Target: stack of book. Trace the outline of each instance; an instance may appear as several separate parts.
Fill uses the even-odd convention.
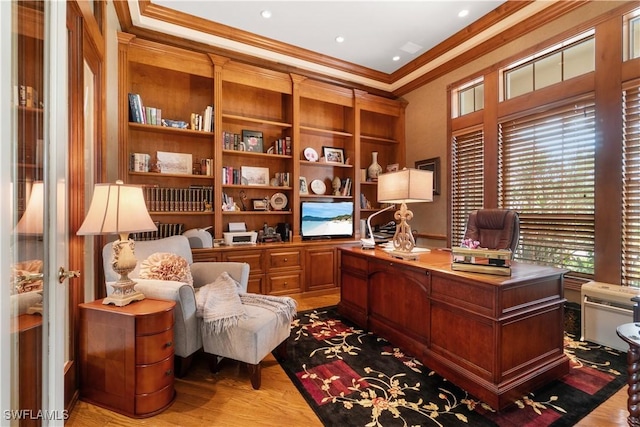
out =
[[[162,112],[160,108],[152,107],[145,107],[139,94],[130,93],[128,94],[129,102],[129,120],[135,123],[155,125],[161,126],[162,122]]]
[[[452,250],[452,261],[451,270],[492,274],[506,276],[511,276],[511,264],[512,254],[511,250],[472,249],[463,247],[454,247]]]
[[[210,206],[213,200],[213,188],[210,186],[191,186],[188,188],[166,188],[155,186],[144,186],[143,191],[147,207],[150,212],[203,212],[208,210],[207,206]]]

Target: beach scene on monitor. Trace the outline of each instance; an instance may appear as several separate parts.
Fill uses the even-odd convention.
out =
[[[303,203],[302,210],[301,232],[303,237],[340,236],[350,236],[353,231],[353,204],[349,202],[331,203]]]

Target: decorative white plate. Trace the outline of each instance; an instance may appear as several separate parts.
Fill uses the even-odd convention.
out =
[[[276,193],[271,197],[270,202],[271,205],[274,210],[282,210],[286,207],[288,200],[288,199],[285,194],[281,193]]]
[[[326,190],[326,186],[324,182],[322,180],[316,179],[311,182],[310,187],[312,191],[316,194],[325,194]]]
[[[303,152],[304,155],[307,160],[311,162],[317,162],[319,157],[318,158],[318,153],[311,147],[307,147]]]

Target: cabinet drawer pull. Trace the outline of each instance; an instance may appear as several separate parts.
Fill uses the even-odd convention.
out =
[[[288,262],[288,258],[285,257],[284,260],[284,262]]]
[[[168,341],[165,345],[166,348],[172,347],[173,344],[172,341]]]
[[[168,369],[165,373],[166,376],[169,376],[173,374],[173,370],[172,369]]]

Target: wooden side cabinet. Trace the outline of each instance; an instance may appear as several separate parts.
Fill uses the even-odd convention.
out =
[[[23,314],[14,319],[12,326],[12,333],[17,334],[20,358],[18,374],[19,376],[19,404],[18,408],[22,410],[30,410],[33,414],[37,414],[42,408],[42,368],[40,363],[42,356],[42,316],[39,314]],[[29,418],[21,419],[19,423],[20,427],[42,426],[42,421],[35,418]],[[16,339],[15,335],[11,338]]]
[[[150,417],[162,411],[172,404],[175,398],[174,379],[174,347],[173,342],[174,302],[150,299],[146,299],[121,307],[103,304],[101,300],[80,304],[80,398],[88,402],[134,418]]]

